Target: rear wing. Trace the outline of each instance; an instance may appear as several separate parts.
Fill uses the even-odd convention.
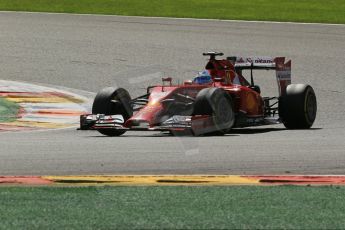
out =
[[[276,58],[268,57],[228,57],[227,59],[234,64],[235,69],[239,70],[250,69],[265,69],[267,70],[272,69],[276,71],[276,77],[280,96],[286,94],[286,88],[291,82],[291,59],[285,63],[285,57],[274,57]]]

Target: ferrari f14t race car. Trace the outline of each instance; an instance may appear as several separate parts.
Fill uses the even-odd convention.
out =
[[[199,73],[193,80],[188,80],[180,84],[173,85],[172,78],[162,78],[162,84],[148,87],[145,94],[136,98],[132,99],[128,91],[122,88],[116,88],[110,87],[102,89],[96,96],[93,103],[92,114],[80,115],[80,130],[96,130],[107,136],[119,136],[130,130],[144,130],[169,131],[173,134],[184,132],[194,135],[213,134],[225,134],[233,128],[283,123],[287,129],[307,129],[311,127],[316,117],[317,107],[316,97],[313,89],[310,85],[302,84],[291,84],[291,61],[286,62],[284,57],[271,58],[267,57],[237,57],[233,56],[220,60],[216,59],[217,55],[222,57],[223,53],[209,52],[202,55],[210,57],[204,71]],[[279,94],[275,97],[263,97],[259,86],[254,85],[253,72],[257,69],[275,70]],[[250,71],[250,79],[243,78],[242,70]]]

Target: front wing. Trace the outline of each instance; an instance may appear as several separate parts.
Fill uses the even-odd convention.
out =
[[[120,130],[149,131],[163,131],[180,132],[178,131],[186,132],[190,132],[195,135],[199,135],[216,131],[217,129],[213,121],[213,117],[207,115],[185,116],[175,115],[158,125],[150,125],[147,121],[142,121],[136,122],[136,124],[129,127],[126,127],[124,120],[122,115],[87,114],[80,116],[80,130],[89,130],[112,129]]]

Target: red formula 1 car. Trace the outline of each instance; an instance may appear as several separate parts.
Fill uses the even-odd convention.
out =
[[[263,57],[228,57],[222,60],[217,60],[215,56],[222,56],[222,53],[210,52],[202,54],[210,57],[204,71],[199,74],[194,80],[186,81],[182,84],[172,85],[172,78],[162,78],[162,85],[148,86],[146,94],[131,100],[130,94],[124,89],[109,87],[101,90],[96,96],[93,103],[92,114],[82,115],[80,119],[80,130],[97,130],[104,135],[113,136],[120,136],[128,130],[148,130],[169,131],[173,133],[187,132],[194,135],[211,134],[225,134],[232,128],[274,124],[283,123],[287,129],[306,129],[311,127],[316,117],[317,106],[315,93],[311,86],[304,84],[291,84],[291,61],[286,62],[284,57],[271,58]],[[275,69],[279,92],[278,97],[262,97],[259,86],[254,85],[253,74],[253,69]],[[246,69],[251,71],[250,81],[246,80],[241,73]]]

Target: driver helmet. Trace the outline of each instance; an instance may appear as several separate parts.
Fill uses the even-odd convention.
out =
[[[204,71],[198,73],[195,78],[194,77],[193,83],[200,84],[206,84],[212,82],[212,78],[208,70],[204,70]]]

